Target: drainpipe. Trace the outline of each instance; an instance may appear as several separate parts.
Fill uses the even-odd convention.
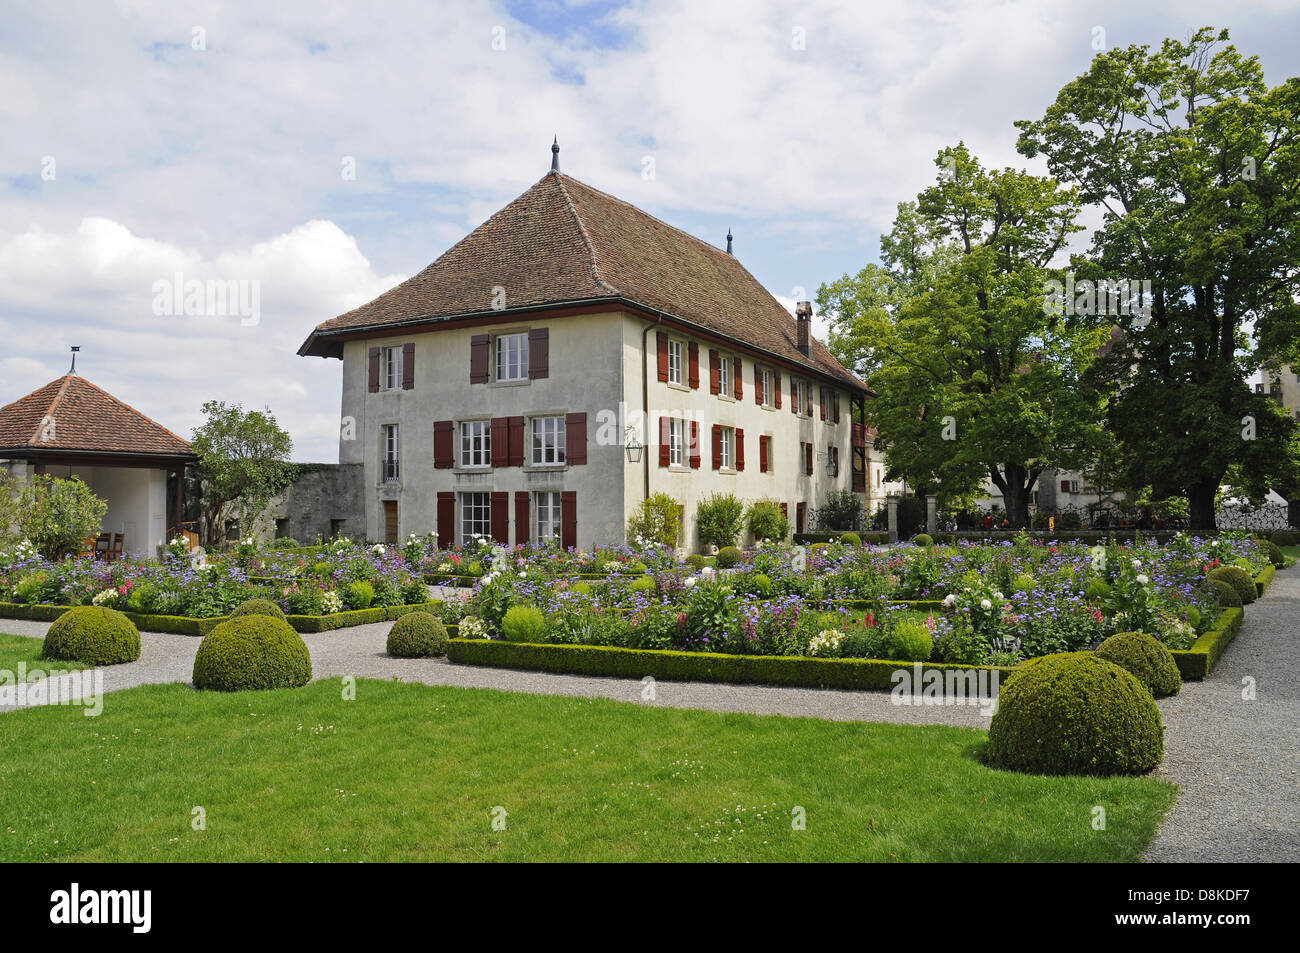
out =
[[[649,324],[643,329],[642,344],[642,370],[643,412],[644,430],[647,438],[644,442],[643,457],[644,487],[643,500],[648,498],[650,494],[650,446],[648,441],[650,433],[648,398],[648,353],[647,336],[651,330],[660,326],[663,319],[662,313],[657,313],[653,324]]]

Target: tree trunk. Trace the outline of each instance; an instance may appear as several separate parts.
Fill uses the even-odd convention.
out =
[[[1187,497],[1189,508],[1190,529],[1195,530],[1216,530],[1215,496],[1218,489],[1218,484],[1201,483],[1188,488]]]

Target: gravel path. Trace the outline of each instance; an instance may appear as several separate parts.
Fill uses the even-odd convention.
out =
[[[1207,680],[1185,683],[1180,694],[1159,702],[1166,729],[1165,759],[1154,774],[1180,784],[1180,795],[1143,858],[1155,862],[1300,862],[1300,643],[1300,566],[1276,575],[1265,597],[1248,607],[1242,629]],[[1244,679],[1254,680],[1255,700],[1243,700]]]

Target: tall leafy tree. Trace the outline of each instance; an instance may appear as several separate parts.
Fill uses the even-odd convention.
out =
[[[973,496],[986,477],[1001,491],[1013,524],[1027,525],[1032,489],[1045,468],[1079,468],[1097,451],[1105,395],[1084,380],[1106,333],[1094,320],[1075,320],[1046,305],[1045,284],[1058,276],[1051,266],[1077,225],[1078,196],[1051,179],[1012,169],[986,170],[962,143],[938,154],[938,181],[914,202],[901,205],[892,231],[882,239],[882,263],[819,288],[818,306],[832,317],[831,350],[864,375],[879,397],[867,403],[867,417],[885,442],[889,474],[954,502]]]
[[[1166,39],[1158,51],[1138,45],[1097,55],[1088,72],[1064,87],[1041,120],[1020,122],[1019,150],[1028,157],[1045,156],[1051,172],[1104,212],[1104,226],[1094,235],[1088,267],[1109,277],[1151,281],[1151,313],[1118,318],[1124,334],[1100,369],[1121,387],[1111,406],[1109,424],[1118,441],[1117,468],[1125,488],[1186,498],[1193,527],[1214,527],[1216,491],[1230,469],[1256,498],[1271,484],[1295,494],[1297,450],[1295,423],[1247,385],[1248,377],[1262,367],[1300,364],[1300,307],[1300,80],[1293,78],[1269,89],[1257,58],[1239,55],[1226,32],[1204,27],[1184,42]]]
[[[273,496],[289,485],[296,478],[297,469],[288,459],[292,450],[291,437],[279,425],[271,411],[244,411],[241,405],[209,400],[202,408],[206,421],[193,432],[191,443],[199,457],[197,468],[201,486],[201,509],[205,540],[212,546],[225,543],[225,523],[235,517],[245,526],[263,512]]]
[[[18,522],[20,535],[29,541],[47,559],[56,560],[79,551],[85,539],[100,532],[108,504],[78,477],[63,479],[45,475],[34,475],[24,482],[18,508]]]

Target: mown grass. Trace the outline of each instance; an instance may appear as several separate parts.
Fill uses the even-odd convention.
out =
[[[88,718],[77,708],[38,708],[0,715],[0,860],[179,861],[624,860],[1135,861],[1176,794],[1173,785],[1148,778],[1047,778],[992,771],[979,761],[986,734],[973,729],[904,726],[674,710],[607,701],[360,680],[354,701],[343,700],[340,680],[324,680],[296,690],[235,694],[199,693],[183,685],[150,686],[109,694],[101,717]],[[1106,808],[1106,830],[1093,827],[1095,806]],[[506,810],[504,831],[491,826],[495,806]],[[806,830],[793,830],[794,809],[806,812]],[[202,808],[207,829],[194,830],[195,808]]]
[[[47,675],[50,670],[73,671],[87,667],[81,663],[70,661],[44,659],[41,654],[44,639],[0,633],[0,671],[7,671],[13,673],[12,677],[17,678],[19,662],[26,664],[26,680],[30,680],[32,671]]]

